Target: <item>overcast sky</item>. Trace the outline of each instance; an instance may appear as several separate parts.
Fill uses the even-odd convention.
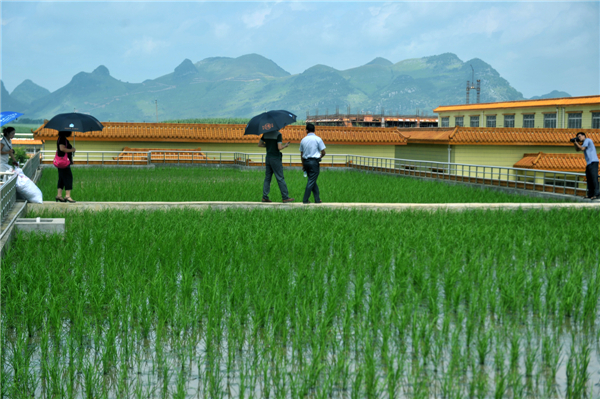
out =
[[[194,62],[217,56],[235,57],[255,52],[270,59],[292,74],[297,74],[316,64],[324,64],[342,70],[360,66],[377,57],[383,57],[393,62],[451,52],[464,61],[477,57],[488,63],[526,97],[544,94],[554,90],[565,91],[575,96],[600,94],[600,11],[599,1],[555,2],[470,2],[456,1],[418,2],[290,2],[175,2],[140,1],[136,2],[34,2],[1,0],[1,78],[9,92],[27,78],[52,92],[65,85],[80,71],[89,72],[104,64],[114,78],[136,83],[171,73],[186,57]]]

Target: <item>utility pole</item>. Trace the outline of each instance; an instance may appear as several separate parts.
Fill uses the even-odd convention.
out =
[[[155,98],[156,113],[156,123],[158,123],[158,116],[157,105],[157,101]]]

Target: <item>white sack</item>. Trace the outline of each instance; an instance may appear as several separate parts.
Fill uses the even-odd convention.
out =
[[[37,187],[33,181],[26,176],[20,168],[15,168],[14,170],[17,174],[16,189],[19,194],[25,199],[30,202],[35,203],[42,203],[43,199],[41,190]]]

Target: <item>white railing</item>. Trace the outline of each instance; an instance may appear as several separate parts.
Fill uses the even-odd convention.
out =
[[[30,158],[25,164],[22,168],[24,174],[28,177],[33,180],[34,177],[36,172],[40,165],[41,161],[41,152],[38,151],[32,156]]]
[[[12,171],[8,172],[0,172],[0,222],[4,221],[6,217],[16,202],[16,188],[17,174]],[[41,158],[41,153],[37,152],[26,162],[22,169],[24,174],[32,180],[40,164]]]
[[[321,162],[321,167],[343,167],[422,178],[447,180],[465,183],[511,188],[519,190],[536,191],[549,193],[585,196],[585,173],[577,173],[495,166],[428,161],[343,154],[327,154]],[[74,165],[83,164],[114,165],[146,165],[166,163],[175,164],[231,164],[247,166],[263,166],[266,158],[265,153],[220,152],[216,151],[176,151],[162,150],[145,152],[133,151],[91,151],[75,152]],[[281,159],[284,166],[301,166],[300,154],[283,154]],[[55,151],[43,151],[45,163],[52,162]]]
[[[16,201],[16,187],[17,175],[12,172],[2,172],[0,175],[2,180],[2,184],[0,186],[0,222],[4,221],[7,216],[14,205]]]
[[[448,180],[467,183],[511,188],[522,190],[585,196],[586,190],[584,180],[586,174],[559,171],[539,170],[509,167],[441,162],[389,158],[348,155],[348,166],[354,168],[415,177]]]

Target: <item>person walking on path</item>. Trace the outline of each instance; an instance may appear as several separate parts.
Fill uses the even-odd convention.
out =
[[[574,141],[574,145],[577,151],[584,151],[584,155],[586,162],[586,167],[587,195],[587,199],[596,200],[600,197],[600,193],[598,179],[598,171],[599,159],[593,142],[591,139],[587,138],[584,132],[577,133],[577,140]]]
[[[14,151],[12,145],[12,140],[14,137],[16,131],[14,127],[7,127],[3,129],[3,136],[1,140],[0,149],[0,172],[4,172],[10,170],[11,168],[9,164],[9,158],[13,160],[13,164],[17,165],[18,164],[14,154]]]
[[[319,190],[317,183],[317,179],[320,173],[320,164],[321,160],[326,153],[323,140],[315,134],[315,126],[311,123],[306,123],[306,131],[307,135],[301,140],[300,147],[300,151],[304,170],[306,171],[308,179],[303,199],[303,204],[308,204],[311,193],[313,192],[315,203],[322,203]]]
[[[55,198],[57,202],[65,202],[73,203],[77,202],[70,197],[71,193],[73,181],[73,177],[70,165],[73,164],[73,154],[75,153],[75,149],[68,141],[67,137],[71,136],[71,131],[59,131],[57,143],[57,153],[59,157],[64,157],[67,152],[70,163],[66,168],[58,169],[58,184],[57,186],[58,190],[56,198]],[[63,189],[65,189],[65,198],[62,197]]]
[[[289,197],[288,189],[283,174],[282,155],[281,150],[288,147],[290,143],[282,144],[282,134],[278,131],[262,135],[257,147],[266,148],[265,166],[266,166],[265,176],[263,188],[262,202],[273,202],[269,199],[270,187],[273,174],[275,175],[282,197],[283,203],[293,202],[294,198]]]

